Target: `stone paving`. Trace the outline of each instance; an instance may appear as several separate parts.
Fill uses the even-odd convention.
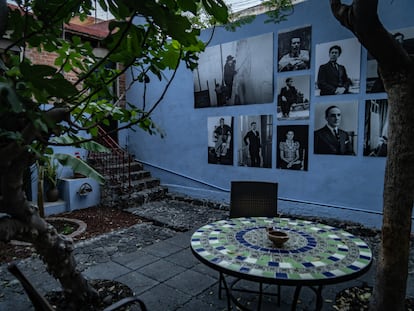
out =
[[[138,207],[129,209],[130,212],[150,220],[152,222],[139,224],[126,229],[104,235],[75,244],[75,255],[79,268],[88,279],[113,279],[127,284],[145,303],[149,310],[171,311],[175,310],[186,311],[227,310],[226,298],[218,299],[218,273],[202,264],[192,255],[189,245],[190,238],[195,229],[204,224],[227,217],[228,213],[225,206],[212,206],[203,201],[189,202],[182,200],[168,200],[148,203]],[[5,265],[0,265],[0,311],[34,310],[30,302],[24,293],[20,284],[7,270]],[[18,262],[19,266],[42,293],[60,289],[59,285],[45,270],[43,263],[36,256]],[[369,272],[362,277],[353,281],[326,287],[323,292],[325,301],[323,310],[333,310],[332,303],[337,292],[344,288],[364,283],[373,284],[376,261]],[[282,287],[282,299],[281,306],[276,308],[274,298],[266,298],[261,310],[289,310],[294,288]],[[297,310],[314,310],[314,302],[313,291],[303,290]],[[257,297],[245,295],[239,298],[248,305],[254,306]],[[413,271],[411,271],[408,288],[412,287]],[[245,285],[251,287],[251,283]]]

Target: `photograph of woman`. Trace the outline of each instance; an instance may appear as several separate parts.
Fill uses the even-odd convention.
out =
[[[307,170],[307,160],[308,138],[308,125],[297,125],[295,126],[277,126],[278,136],[278,152],[277,167],[282,169],[301,170]]]

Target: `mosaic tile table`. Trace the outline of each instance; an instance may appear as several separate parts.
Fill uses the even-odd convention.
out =
[[[317,296],[316,309],[322,309],[322,286],[346,281],[357,277],[368,271],[372,261],[372,253],[369,247],[365,242],[353,235],[341,229],[326,225],[304,220],[280,218],[252,217],[250,218],[236,218],[217,221],[206,225],[200,228],[191,236],[191,248],[193,253],[200,261],[218,271],[239,278],[263,283],[296,286],[292,309],[295,310],[300,291],[302,286],[308,286],[314,290]],[[284,231],[289,235],[289,240],[279,248],[274,246],[272,242],[267,238],[266,229],[270,227]],[[226,286],[227,294],[231,297],[231,289]]]

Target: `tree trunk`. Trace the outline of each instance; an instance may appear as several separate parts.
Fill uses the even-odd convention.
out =
[[[385,80],[385,87],[388,93],[389,111],[388,148],[383,197],[384,203],[382,233],[382,243],[378,260],[376,280],[372,310],[405,310],[405,301],[408,270],[412,209],[413,205],[414,155],[414,113],[413,109],[414,87],[414,76],[406,77],[396,74],[396,83],[389,87],[390,82]]]
[[[2,173],[0,176],[0,184],[2,187],[3,199],[0,198],[0,211],[10,214],[11,218],[0,219],[0,240],[5,241],[9,241],[15,239],[32,243],[38,253],[47,266],[47,271],[53,276],[60,281],[64,292],[69,301],[73,302],[73,309],[76,310],[80,306],[84,305],[86,301],[95,299],[98,297],[96,292],[76,268],[76,263],[73,253],[73,241],[62,235],[59,235],[54,227],[46,222],[39,214],[36,208],[30,205],[26,198],[23,188],[23,173],[27,163],[21,157],[10,163],[8,168],[2,167]],[[26,154],[25,158],[30,158]]]
[[[377,60],[385,89],[388,94],[389,123],[388,132],[388,145],[383,197],[383,218],[381,247],[377,264],[377,272],[373,298],[370,306],[371,310],[398,311],[405,311],[405,301],[407,281],[412,211],[413,206],[414,168],[414,61],[383,26],[379,20],[377,13],[378,0],[354,0],[351,5],[342,5],[340,0],[331,0],[331,10],[341,24],[352,31],[362,44]]]
[[[7,0],[0,0],[0,36],[3,36],[6,26],[7,20]]]

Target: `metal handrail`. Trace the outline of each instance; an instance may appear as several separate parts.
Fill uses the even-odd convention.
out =
[[[107,178],[112,182],[110,183],[120,185],[123,190],[126,186],[130,189],[132,180],[131,175],[131,164],[133,160],[132,156],[125,150],[111,137],[108,134],[102,127],[98,127],[98,137],[97,142],[108,148],[111,152],[89,152],[88,159],[91,165]]]

